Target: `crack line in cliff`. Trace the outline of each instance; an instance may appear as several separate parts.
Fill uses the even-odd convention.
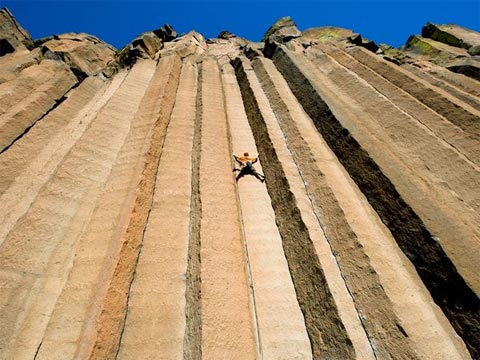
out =
[[[42,339],[38,346],[34,355],[33,360],[36,360],[40,350],[43,344],[43,336]]]
[[[135,280],[137,272],[137,267],[142,253],[146,231],[147,231],[156,191],[156,182],[165,143],[165,139],[171,122],[171,115],[177,99],[176,96],[173,105],[166,116],[168,120],[162,135],[162,129],[161,125],[162,116],[158,117],[152,129],[152,134],[150,140],[150,145],[147,151],[147,154],[151,154],[156,152],[152,149],[156,143],[155,140],[159,140],[157,137],[160,135],[160,150],[159,148],[157,158],[153,166],[155,167],[151,175],[153,183],[151,192],[148,201],[149,202],[148,209],[142,231],[141,239],[139,245],[136,258],[133,264],[133,273],[129,283],[126,301],[124,318],[121,329],[114,358],[117,359],[121,348],[121,344],[126,325],[129,312],[129,307],[131,292],[131,288]],[[164,89],[168,88],[168,85],[173,78],[170,73],[169,78]],[[139,186],[144,188],[143,192],[147,186],[142,186],[143,179],[139,181]],[[178,89],[179,81],[176,84],[176,89]],[[148,166],[146,163],[144,170],[145,171]],[[144,178],[145,174],[142,174],[142,178]],[[171,72],[175,71],[172,67]]]
[[[122,326],[120,333],[116,351],[115,354],[114,359],[117,359],[121,348],[121,344],[127,321],[129,311],[129,307],[131,292],[131,287],[135,280],[137,269],[138,263],[142,253],[145,234],[147,227],[148,227],[149,219],[152,208],[153,201],[155,190],[151,194],[151,201],[147,215],[147,220],[145,223],[143,230],[142,237],[134,264],[133,263],[134,271],[132,277],[129,284],[128,289],[126,300],[126,308]],[[158,174],[158,167],[157,172]]]
[[[287,81],[288,85],[327,143],[392,234],[400,248],[411,262],[437,305],[441,308],[453,327],[464,341],[473,358],[478,357],[479,351],[480,315],[477,296],[457,271],[455,266],[439,244],[425,226],[422,220],[403,199],[387,176],[383,173],[377,164],[333,114],[312,83],[295,64],[286,50],[279,48],[272,57],[277,68]]]
[[[250,300],[252,307],[251,311],[252,315],[256,338],[257,346],[257,354],[259,359],[263,359],[263,353],[257,310],[254,282],[251,270],[251,266],[247,243],[247,239],[245,231],[245,227],[243,219],[242,207],[241,207],[239,190],[237,184],[235,187],[236,202],[240,224],[242,241],[245,260],[245,269],[248,283]],[[226,112],[227,122],[227,135],[230,154],[233,154],[232,135],[230,126],[230,122],[228,119],[228,111]],[[227,105],[225,95],[225,91],[223,91],[223,96],[224,108],[227,109]],[[232,168],[235,168],[235,164],[233,158],[230,158]],[[231,176],[235,178],[235,174]]]
[[[59,107],[64,101],[68,99],[70,93],[81,84],[83,80],[77,82],[70,88],[60,97],[58,99],[54,99],[54,102],[50,108],[42,115],[36,120],[35,120],[28,126],[7,145],[2,149],[0,151],[0,156],[4,152],[8,150],[18,141],[22,138],[29,133],[29,132],[36,124],[44,119],[51,113]]]
[[[307,196],[312,206],[313,213],[316,218],[332,254],[346,289],[353,301],[352,302],[357,313],[360,323],[363,328],[373,354],[376,359],[378,349],[375,343],[374,338],[367,329],[370,328],[366,322],[358,303],[360,300],[356,298],[351,288],[352,281],[347,281],[349,270],[344,268],[339,260],[342,257],[337,254],[343,250],[333,245],[325,225],[321,219],[320,209],[324,208],[324,205],[317,205],[315,199],[319,198],[315,194],[315,189],[311,189],[306,177],[312,177],[304,173],[304,166],[300,161],[302,156],[309,159],[313,159],[310,146],[302,138],[297,126],[293,122],[292,115],[287,115],[285,119],[278,114],[290,113],[286,103],[284,102],[264,64],[260,62],[256,62],[253,66],[256,74],[258,73],[259,79],[267,97],[272,105],[273,113],[278,123],[285,141],[286,147],[296,167],[304,185]],[[351,238],[351,242],[355,244],[359,244],[355,234],[352,229]],[[319,168],[318,173],[315,179],[320,179],[324,176]],[[366,266],[370,268],[369,274],[375,272],[368,261]],[[398,318],[394,324],[398,329]],[[382,288],[381,284],[377,278],[378,286]],[[305,162],[305,167],[309,164]]]
[[[445,144],[448,147],[452,147],[458,156],[478,171],[479,167],[477,163],[450,141],[448,137],[442,135],[442,132],[436,130],[430,126],[427,122],[423,121],[421,116],[416,115],[406,107],[398,104],[398,100],[396,101],[391,100],[388,96],[388,91],[383,90],[379,85],[369,80],[355,70],[345,64],[345,60],[337,59],[344,54],[336,52],[340,49],[329,49],[331,52],[321,49],[322,55],[326,56],[332,61],[342,68],[348,73],[351,74],[364,82],[365,86],[372,88],[381,97],[399,111],[414,122],[418,122],[420,124],[420,128],[424,127],[426,129],[426,133],[436,137],[440,142]],[[433,112],[439,117],[450,124],[461,132],[466,132],[459,126],[451,122],[443,115],[433,109],[430,108],[411,94],[405,90],[379,74],[375,73],[375,71],[361,63],[347,53],[345,53],[349,60],[356,61],[360,67],[366,71],[370,71],[393,87],[399,92],[403,94],[412,101],[423,109],[427,109]],[[311,52],[317,59],[319,55],[315,52]]]
[[[304,317],[306,328],[314,358],[330,357],[354,358],[354,349],[339,316],[331,293],[327,285],[324,273],[315,254],[308,230],[303,222],[301,213],[297,206],[288,206],[296,203],[295,197],[292,192],[276,150],[271,139],[253,90],[250,85],[246,70],[239,59],[233,63],[249,123],[259,150],[262,154],[267,188],[275,214],[276,221],[282,240],[282,244],[299,305]]]
[[[201,261],[200,254],[201,242],[200,233],[202,214],[202,206],[200,194],[200,173],[202,118],[202,71],[203,67],[200,61],[197,66],[197,88],[194,125],[194,132],[191,157],[192,161],[192,170],[191,189],[190,214],[188,256],[188,260],[186,272],[186,289],[185,293],[186,303],[185,309],[186,323],[183,345],[184,349],[183,358],[186,360],[201,360],[201,354],[202,329],[201,306]]]
[[[321,220],[316,208],[315,202],[308,188],[303,172],[299,166],[295,158],[292,155],[294,162],[298,169],[300,176],[305,187],[307,196],[311,204],[313,209],[313,213],[316,218],[318,223],[327,242],[331,252],[334,256],[334,260],[336,264],[347,291],[352,299],[353,306],[354,306],[363,329],[365,333],[371,349],[373,354],[376,359],[378,358],[376,353],[377,349],[374,340],[371,335],[367,330],[364,317],[355,300],[355,297],[347,283],[345,275],[340,266],[338,260],[338,258],[335,251],[333,251],[331,241],[327,234],[326,229]]]
[[[131,294],[127,291],[131,285],[132,277],[136,269],[134,267],[142,242],[148,216],[151,209],[151,201],[155,187],[155,181],[165,137],[165,132],[169,122],[174,99],[164,95],[166,91],[171,90],[175,91],[178,85],[175,70],[173,63],[160,101],[165,101],[165,105],[157,111],[151,108],[149,115],[155,119],[150,126],[150,130],[144,139],[146,143],[142,150],[137,166],[140,171],[130,209],[132,216],[120,237],[120,247],[106,291],[103,300],[100,313],[96,317],[96,322],[94,331],[95,337],[88,350],[88,359],[104,358],[116,356],[120,345],[120,338],[123,334],[125,314],[128,310],[127,297]],[[161,94],[162,87],[158,84],[152,87],[152,76],[141,101],[145,99],[146,94],[157,91]],[[138,106],[135,118],[142,106],[142,101]],[[154,69],[154,77],[158,69]],[[105,305],[110,302],[110,306]]]
[[[137,251],[137,255],[133,265],[134,270],[128,288],[127,296],[126,301],[126,306],[124,318],[119,338],[117,347],[114,358],[117,359],[121,348],[121,344],[126,325],[129,312],[129,308],[131,292],[131,289],[136,277],[137,271],[137,267],[142,253],[145,237],[149,222],[153,204],[153,200],[155,195],[156,190],[156,186],[154,186],[149,201],[149,206],[142,232],[141,240]],[[162,144],[162,149],[159,156],[157,160],[155,175],[155,180],[158,175],[159,165],[163,151],[164,141]],[[167,132],[169,125],[167,125]]]
[[[397,69],[388,65],[379,58],[364,49],[353,48],[347,53],[360,63],[369,68],[381,77],[405,91],[434,111],[443,116],[451,122],[470,134],[478,138],[479,134],[479,117],[468,110],[460,106],[445,96],[417,81],[408,74],[404,73]]]
[[[283,129],[281,127],[283,136],[286,140],[286,146],[297,169],[300,177],[305,188],[305,192],[311,204],[314,215],[321,229],[335,262],[346,289],[353,301],[352,301],[363,329],[365,333],[374,357],[377,358],[375,342],[371,335],[367,330],[364,317],[355,300],[355,297],[347,283],[347,281],[344,272],[341,267],[338,260],[337,252],[333,250],[331,240],[327,234],[326,229],[318,213],[317,206],[315,205],[315,201],[311,193],[303,172],[301,166],[300,166],[296,157],[290,148],[288,138]],[[274,115],[278,123],[282,124],[276,113],[274,111]]]
[[[306,194],[312,207],[312,211],[323,234],[333,255],[335,263],[338,269],[346,289],[353,301],[352,301],[363,329],[365,333],[375,359],[377,359],[376,348],[374,341],[366,328],[366,325],[364,320],[364,316],[361,316],[362,313],[355,301],[355,297],[348,285],[343,271],[339,263],[337,254],[333,250],[331,242],[318,212],[316,208],[315,201],[313,198],[306,181],[305,176],[300,165],[296,157],[292,151],[289,144],[288,137],[281,126],[282,134],[285,140],[287,150],[294,163],[305,189]],[[275,111],[273,113],[278,123],[282,125],[282,122],[277,115]]]
[[[352,299],[353,306],[354,306],[361,324],[366,336],[372,350],[373,356],[377,359],[376,349],[375,342],[371,335],[367,330],[364,317],[365,316],[361,316],[362,312],[359,308],[354,296],[350,288],[347,284],[347,282],[344,271],[342,269],[338,260],[337,252],[333,250],[331,241],[329,237],[318,212],[317,207],[315,204],[315,200],[312,195],[310,191],[306,181],[305,176],[296,158],[290,149],[287,142],[287,148],[292,157],[294,163],[297,169],[303,184],[305,187],[305,192],[312,206],[313,214],[317,220],[318,224],[327,243],[333,256],[343,282],[348,293]],[[280,125],[281,123],[276,114],[275,113],[275,117]],[[288,137],[284,134],[285,138]]]

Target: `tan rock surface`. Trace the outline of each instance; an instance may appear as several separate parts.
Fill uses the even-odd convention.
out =
[[[77,83],[77,79],[71,71],[64,64],[55,62],[49,60],[45,60],[40,64],[27,68],[28,74],[24,77],[20,76],[19,78],[3,84],[5,85],[1,91],[1,102],[0,109],[2,109],[0,116],[0,151],[4,151],[8,147],[20,136],[60,102],[63,96]],[[32,78],[43,79],[40,83],[31,80]]]
[[[184,338],[186,327],[185,311],[186,303],[186,278],[189,240],[190,236],[192,155],[195,117],[197,67],[193,64],[185,62],[182,67],[175,104],[169,123],[156,180],[156,188],[135,275],[130,292],[127,315],[118,357],[126,359],[135,358],[153,358],[159,353],[164,359],[182,358]],[[172,57],[162,59],[160,63],[162,72],[168,73],[162,63],[173,61]]]
[[[399,317],[399,321],[410,335],[417,353],[424,357],[432,356],[438,358],[455,357],[462,358],[461,345],[457,343],[454,332],[442,318],[437,308],[431,306],[431,300],[426,292],[422,291],[421,280],[417,278],[414,270],[407,265],[408,261],[401,253],[390,234],[363,198],[355,185],[348,182],[349,178],[344,176],[344,170],[327,147],[325,142],[313,128],[312,122],[298,105],[292,93],[288,91],[283,79],[271,62],[263,59],[256,64],[257,71],[263,79],[264,87],[272,98],[272,104],[280,109],[282,101],[290,114],[281,114],[285,121],[290,115],[296,124],[299,134],[314,156],[324,161],[317,162],[326,181],[325,187],[331,187],[335,199],[330,194],[328,209],[321,197],[316,196],[312,181],[308,181],[308,171],[302,170],[310,196],[314,198],[324,223],[325,233],[329,235],[329,245],[337,256],[337,262],[348,285],[350,278],[355,278],[357,284],[348,286],[352,292],[356,308],[367,318],[364,322],[368,324],[368,317],[385,316],[385,307],[382,315],[376,313],[369,316],[370,309],[362,303],[362,298],[368,291],[362,284],[362,292],[354,293],[355,286],[359,284],[373,283],[361,273],[371,266],[370,273],[376,272],[388,297],[392,303],[394,313]],[[339,233],[341,215],[334,211],[332,204],[337,201],[340,205],[348,224],[369,258],[370,264],[360,262],[361,255],[355,253],[349,245],[347,253],[343,253],[335,239],[336,234],[329,234],[329,213],[334,213],[338,223],[335,227]],[[438,329],[446,328],[445,334],[439,337],[433,336],[425,343],[424,338],[435,321]],[[281,124],[291,139],[290,147],[294,150],[301,137],[295,137],[295,129],[289,129],[282,120]],[[380,295],[370,292],[368,296],[369,301]],[[354,270],[355,274],[348,274],[351,264],[355,264]],[[328,193],[324,189],[322,197],[329,198]],[[375,312],[379,312],[379,302],[377,299]],[[292,154],[300,154],[302,150],[296,149]],[[366,358],[366,354],[358,352],[361,358]],[[278,94],[276,99],[274,93],[274,85]],[[458,351],[456,347],[461,349],[458,355],[453,355]],[[378,347],[383,346],[374,340]],[[451,341],[444,341],[449,336]],[[386,320],[378,322],[386,324]],[[371,336],[375,339],[372,331]]]
[[[238,180],[238,192],[242,221],[244,229],[245,252],[248,258],[248,268],[247,273],[251,277],[252,293],[258,338],[261,356],[270,359],[306,359],[311,358],[311,349],[302,314],[297,302],[294,288],[285,256],[283,252],[281,237],[275,223],[275,216],[267,190],[264,185],[252,176],[245,176]],[[232,150],[234,154],[242,154],[247,150],[253,155],[258,153],[243,105],[240,92],[233,69],[230,65],[224,65],[223,70],[223,80]],[[259,161],[255,166],[259,172],[263,172]]]
[[[444,90],[458,99],[462,101],[466,104],[475,108],[480,108],[480,99],[476,96],[471,94],[467,91],[463,90],[465,86],[460,83],[458,84],[441,77],[435,75],[434,70],[432,71],[433,66],[429,66],[430,64],[425,67],[420,63],[416,63],[415,65],[409,64],[405,64],[403,67],[410,71],[417,76],[422,79],[428,82],[433,86],[440,88]],[[453,76],[454,74],[450,72]]]
[[[411,58],[401,48],[391,52],[384,45],[378,55],[355,43],[352,30],[329,27],[313,28],[301,33],[290,18],[282,18],[268,32],[264,43],[253,43],[224,30],[217,39],[206,39],[195,30],[179,37],[170,25],[143,34],[119,52],[91,35],[69,33],[32,41],[7,10],[0,11],[0,35],[16,46],[0,59],[0,359],[448,359],[476,359],[480,354],[479,263],[480,257],[480,92],[477,79],[450,71],[441,65],[446,52],[474,61],[465,49],[443,44],[431,58]],[[236,181],[232,155],[247,152],[260,157],[254,168],[266,175],[265,183],[248,174]],[[471,43],[479,35],[446,28]]]
[[[257,353],[249,301],[249,285],[247,279],[242,230],[239,217],[235,184],[231,168],[231,151],[228,139],[227,120],[220,69],[217,62],[209,57],[202,62],[202,85],[201,99],[202,103],[201,124],[200,191],[202,206],[202,218],[200,226],[201,260],[202,358],[209,359],[226,358],[235,359],[254,358]]]
[[[85,73],[89,76],[97,74],[105,68],[109,62],[113,61],[115,51],[113,47],[107,44],[95,37],[87,34],[75,34],[64,34],[46,42],[41,45],[44,52],[47,49],[61,55],[65,62]]]
[[[359,98],[357,115],[362,107],[376,119],[375,125],[368,126],[370,133],[374,127],[385,128],[390,135],[376,135],[386,143],[389,137],[396,142],[399,136],[405,139],[402,143],[406,146],[402,151],[402,144],[397,144],[395,148],[396,156],[406,156],[403,162],[416,177],[420,177],[423,171],[422,167],[428,169],[422,177],[424,182],[432,184],[440,182],[448,185],[452,192],[446,192],[441,189],[435,190],[435,186],[431,185],[429,190],[423,189],[416,200],[423,196],[422,207],[429,213],[432,219],[440,217],[443,211],[444,220],[435,226],[437,235],[446,231],[451,231],[450,236],[441,236],[444,240],[443,245],[446,251],[461,252],[457,255],[452,254],[452,259],[457,262],[459,270],[463,269],[471,269],[476,260],[476,255],[469,252],[477,237],[475,225],[479,220],[475,214],[479,205],[477,197],[473,189],[479,185],[477,178],[478,174],[479,155],[475,145],[478,141],[476,129],[471,130],[473,137],[462,140],[464,134],[453,127],[446,121],[443,126],[437,118],[429,123],[429,116],[425,114],[413,114],[413,119],[409,120],[401,114],[393,115],[398,110],[392,106],[388,108],[382,106],[382,99],[372,100],[376,97],[365,88],[354,90],[358,85],[353,84],[356,79],[351,76],[352,82],[347,82],[347,78],[339,76],[341,87],[353,97]],[[477,273],[464,274],[470,280],[472,287],[478,291],[479,287]],[[437,138],[439,134],[444,139],[458,138],[465,146],[458,144],[450,144]],[[335,77],[332,63],[322,62],[322,69],[331,72],[331,76]],[[454,208],[465,216],[461,221],[451,219],[456,215],[450,214]],[[448,165],[442,166],[438,161],[439,157],[449,158]],[[438,201],[437,206],[427,211],[427,204]],[[403,182],[408,175],[403,171],[397,175]],[[409,183],[405,182],[403,186],[412,191],[411,184],[416,181],[412,179]],[[454,239],[455,246],[450,247],[446,239]],[[467,215],[470,219],[470,225],[464,226]],[[465,154],[459,153],[458,148],[465,148]],[[412,151],[412,155],[402,155],[406,151]],[[457,178],[457,173],[463,173],[462,179]],[[470,262],[470,265],[461,265],[462,261]],[[435,191],[435,195],[427,195],[429,191]],[[395,105],[405,106],[396,100]],[[422,164],[414,165],[420,158]],[[387,122],[391,115],[394,122]],[[386,158],[386,153],[382,150],[382,157]],[[441,223],[444,227],[443,231],[439,229]],[[392,164],[392,159],[384,162]],[[367,97],[373,102],[368,104]],[[458,202],[459,196],[464,201]],[[462,197],[462,189],[466,189]],[[357,129],[361,122],[356,123]],[[367,119],[366,113],[362,119]],[[410,203],[415,203],[413,197]],[[459,237],[463,232],[465,237]],[[470,124],[475,124],[473,119]],[[459,244],[464,241],[464,246]],[[411,169],[416,166],[416,170]]]
[[[471,47],[480,45],[480,35],[478,32],[470,30],[454,24],[447,24],[439,25],[427,23],[422,30],[422,35],[426,37],[452,45],[462,47],[467,49]]]
[[[30,66],[38,63],[42,58],[40,49],[34,49],[33,51],[23,50],[19,50],[11,54],[8,54],[0,58],[0,84],[15,79],[22,70]]]
[[[360,127],[362,122],[363,121],[368,119],[367,115],[362,113],[362,109],[363,105],[368,105],[368,102],[363,101],[354,105],[352,102],[353,96],[359,96],[364,93],[364,91],[356,93],[355,95],[340,95],[339,89],[332,91],[328,96],[328,87],[314,85],[308,90],[310,94],[314,90],[319,92],[324,100],[324,101],[328,101],[329,106],[333,109],[335,115],[326,113],[325,112],[321,115],[315,112],[312,107],[307,107],[308,110],[313,118],[319,119],[324,113],[330,121],[338,121],[336,119],[346,122],[341,126],[346,126],[355,138],[366,148],[371,149],[372,153],[378,150],[378,156],[376,161],[380,164],[385,161],[383,165],[385,173],[392,172],[389,177],[390,181],[395,181],[395,185],[400,191],[404,185],[406,190],[404,197],[409,197],[414,191],[412,184],[414,184],[416,180],[406,181],[406,177],[411,170],[405,167],[405,163],[395,163],[391,157],[388,161],[386,158],[388,151],[385,142],[387,138],[383,135],[376,137],[382,141],[377,143],[371,135],[370,135],[374,127],[369,127],[368,130]],[[438,199],[437,195],[432,195],[417,203],[416,202],[421,196],[425,196],[426,187],[422,187],[416,193],[416,198],[409,198],[409,202],[413,207],[419,205],[425,209],[420,211],[418,207],[419,214],[430,208],[432,211],[435,207],[435,211],[426,216],[421,214],[427,226],[435,227],[434,234],[438,234],[439,228],[443,226],[443,229],[447,231],[451,231],[451,226],[458,226],[464,230],[453,231],[449,236],[445,234],[443,238],[444,243],[448,239],[452,239],[451,245],[459,243],[455,242],[458,238],[459,231],[471,231],[471,236],[477,237],[475,228],[477,227],[474,225],[477,221],[471,210],[467,208],[464,210],[459,210],[463,217],[464,213],[469,213],[474,216],[471,220],[472,221],[471,225],[464,226],[464,220],[459,221],[453,220],[455,217],[448,208],[444,208],[444,215],[450,218],[452,220],[439,219],[440,212],[439,211],[443,205],[443,200],[436,206],[432,206],[432,202]],[[346,78],[337,77],[331,68],[320,67],[319,70],[306,62],[302,61],[302,57],[293,57],[289,55],[291,60],[295,61],[299,69],[305,71],[312,84],[323,84],[329,81],[328,77],[332,77],[335,82],[331,85],[336,87],[345,85],[344,91],[353,91],[352,83],[348,84],[344,81]],[[465,241],[464,253],[455,258],[458,263],[465,261],[473,261],[468,265],[464,264],[464,269],[475,269],[473,264],[476,260],[476,249],[473,253],[469,250],[477,248],[476,241],[471,241],[471,237],[465,233],[464,241]],[[328,128],[324,126],[323,130],[325,131],[324,136],[328,138],[335,136],[339,145],[343,143],[343,146],[353,146],[348,153],[353,158],[354,153],[353,149],[358,148],[358,143],[350,143],[353,145],[348,145],[344,142],[349,141],[349,137],[342,139],[337,136],[334,132],[328,132]],[[343,157],[342,161],[344,165],[350,168],[349,172],[354,171],[355,176],[359,176],[360,173],[353,169],[358,163],[367,163],[368,159],[358,159],[353,163]],[[291,69],[293,65],[292,61],[287,62],[283,62],[283,54],[281,59],[280,57],[280,52],[277,61],[281,69],[283,69],[282,73],[285,77],[285,69]],[[478,282],[478,277],[474,270],[469,275],[468,272],[463,275],[470,279],[472,288],[475,289]],[[448,261],[444,261],[446,274],[450,274],[446,276],[456,277],[456,270],[452,269]],[[366,171],[361,175],[361,179],[357,178],[356,182],[361,185],[365,184],[369,176],[375,176],[373,175],[368,175],[368,171]],[[469,294],[466,301],[467,305],[473,298],[477,296],[469,288],[465,288],[465,292]],[[438,250],[432,251],[437,245],[427,245],[433,241],[428,236],[425,240],[425,246],[432,246],[431,251],[431,256]],[[457,204],[454,206],[463,206],[463,201],[458,202],[457,198],[454,197],[450,200],[452,205]],[[409,248],[400,241],[399,244],[404,252],[409,253]],[[301,76],[299,72],[291,74],[299,81],[295,84],[299,84],[301,80]],[[393,235],[397,237],[401,235],[395,233],[396,230],[402,233],[402,229],[400,228],[391,227],[391,231],[395,231]],[[468,334],[474,335],[468,330],[469,324],[469,320],[466,320],[465,325],[466,327],[464,331]],[[376,109],[377,101],[375,101],[375,107],[371,105],[364,109],[368,111]],[[378,202],[387,201],[388,196],[378,198]],[[382,117],[382,122],[378,122],[376,126],[383,124],[385,124],[385,114]],[[473,167],[472,179],[477,179],[476,171]],[[392,227],[391,220],[384,219],[383,222]],[[298,92],[302,91],[298,88],[295,88],[298,96],[306,96]],[[372,202],[372,197],[376,196],[367,192],[366,195],[371,197],[369,201]],[[441,255],[441,251],[438,255],[433,255],[438,258],[445,257],[447,255]],[[357,77],[350,77],[350,81],[358,81]],[[446,196],[450,196],[446,193],[438,190],[437,194],[441,193]],[[287,77],[287,81],[292,82],[294,78],[292,77]],[[397,144],[394,148],[395,148],[394,152],[400,151]],[[439,237],[435,237],[434,241],[441,241],[440,235]],[[449,297],[453,295],[453,293],[448,293],[443,296]],[[415,156],[410,156],[409,161],[415,160]],[[411,259],[416,257],[411,252],[409,256]],[[341,154],[340,150],[337,147],[336,155]],[[409,137],[403,137],[403,141],[408,141]],[[436,268],[434,271],[438,274],[440,268]],[[388,216],[385,214],[380,211],[380,216]],[[460,279],[457,281],[457,286],[462,283]],[[448,253],[454,259],[454,253]],[[367,167],[362,167],[362,171],[367,170]],[[379,206],[378,203],[373,202],[374,206]],[[415,173],[416,174],[420,174],[419,168]],[[394,177],[393,172],[397,172],[399,173]],[[316,123],[316,127],[320,127],[320,123]],[[429,186],[431,190],[436,188],[433,186]],[[405,221],[408,217],[405,213],[404,217]],[[390,190],[383,190],[375,190],[381,192]],[[393,124],[389,124],[388,128],[391,128]],[[448,173],[444,172],[441,176],[444,176]],[[358,155],[359,157],[364,156],[362,153]],[[401,205],[404,210],[405,212],[405,205]],[[457,313],[458,316],[462,317],[461,313]],[[325,75],[319,75],[324,71]],[[407,236],[407,233],[400,236]],[[348,135],[350,133],[346,132],[344,134]],[[413,224],[409,226],[419,226]],[[445,243],[445,248],[449,245]],[[307,102],[308,106],[312,103]],[[378,213],[379,208],[375,209]],[[338,131],[331,125],[335,131]],[[460,295],[457,292],[455,296]],[[349,110],[350,106],[354,107]],[[356,120],[348,120],[353,118]],[[331,142],[329,146],[333,146]],[[345,150],[341,150],[345,154]],[[437,225],[433,225],[434,221]],[[325,111],[320,108],[320,111]],[[389,115],[389,112],[384,113]],[[372,186],[371,181],[369,186]],[[393,207],[393,204],[388,205]],[[473,314],[468,316],[474,316]],[[406,194],[408,191],[409,195]],[[471,254],[472,256],[468,259]],[[433,236],[437,235],[429,235]]]
[[[477,80],[477,82],[480,78],[480,61],[477,56],[471,56],[472,50],[468,50],[463,47],[452,46],[447,43],[442,42],[416,35],[412,35],[403,48],[404,52],[413,58],[421,61],[426,60],[435,64],[446,67],[452,71],[465,74]],[[476,49],[480,48],[480,44],[475,47],[470,48],[472,49]]]

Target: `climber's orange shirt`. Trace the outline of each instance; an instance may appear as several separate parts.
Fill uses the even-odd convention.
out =
[[[250,162],[253,164],[253,163],[256,159],[255,157],[239,156],[237,156],[236,159],[243,164],[247,164],[245,163]]]

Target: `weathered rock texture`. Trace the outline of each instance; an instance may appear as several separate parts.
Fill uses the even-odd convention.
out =
[[[5,9],[0,12],[1,37],[10,44],[0,58],[0,359],[457,359],[480,358],[479,274],[480,234],[480,92],[477,59],[471,55],[480,35],[462,28],[429,24],[401,50],[377,44],[345,29],[322,27],[300,32],[290,18],[283,18],[268,30],[262,43],[253,43],[224,30],[217,39],[206,39],[195,31],[179,37],[170,25],[142,34],[120,51],[87,34],[63,34],[33,41]],[[247,152],[261,157],[255,168],[266,175],[265,183],[248,174],[236,181],[232,154]]]
[[[0,11],[0,54],[1,56],[19,49],[28,48],[33,48],[33,42],[29,33],[24,29],[20,26],[11,13],[8,9],[2,8]]]

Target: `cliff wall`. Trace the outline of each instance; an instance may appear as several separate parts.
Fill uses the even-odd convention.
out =
[[[479,34],[459,27],[427,24],[426,29],[399,50],[365,39],[349,30],[327,27],[299,31],[290,18],[281,19],[268,30],[261,44],[252,42],[225,31],[213,40],[194,32],[178,36],[170,25],[140,35],[121,51],[88,34],[63,34],[33,41],[6,9],[0,11],[2,49],[0,56],[0,359],[255,359],[478,359],[480,346],[479,278],[480,230],[480,100],[478,61]],[[263,181],[249,174],[239,177],[232,154],[260,156],[254,167],[267,178]]]

